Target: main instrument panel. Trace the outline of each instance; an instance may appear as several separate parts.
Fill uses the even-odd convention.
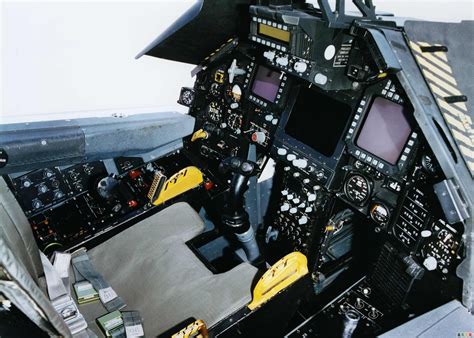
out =
[[[196,130],[204,129],[209,135],[198,140],[188,140],[186,147],[191,152],[198,152],[204,161],[217,163],[228,156],[246,157],[251,144],[256,145],[258,161],[263,165],[270,156],[276,163],[270,204],[261,231],[267,256],[276,259],[294,250],[301,251],[308,256],[316,289],[323,288],[340,273],[349,269],[359,260],[367,268],[387,263],[377,261],[386,246],[390,247],[389,254],[401,259],[397,278],[377,285],[379,293],[388,293],[391,283],[399,284],[400,292],[407,297],[416,278],[405,271],[424,271],[443,281],[453,277],[455,268],[463,258],[462,223],[448,223],[434,186],[445,179],[433,153],[414,117],[414,109],[397,75],[400,70],[377,43],[377,33],[361,26],[349,29],[329,28],[320,17],[309,12],[262,6],[250,6],[250,42],[233,39],[212,54],[198,69],[189,113],[197,118]],[[368,309],[364,314],[375,331],[384,325],[377,322],[386,310],[381,306],[371,306],[355,288],[349,302]],[[376,268],[365,284],[380,280]]]

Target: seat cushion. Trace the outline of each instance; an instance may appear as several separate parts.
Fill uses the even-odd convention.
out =
[[[204,320],[209,327],[244,306],[251,300],[251,285],[258,269],[247,263],[243,263],[228,272],[220,274],[213,274],[184,243],[203,232],[204,225],[198,214],[187,203],[177,203],[140,222],[89,251],[89,256],[96,269],[124,300],[128,306],[123,310],[138,310],[142,315],[147,336],[156,336],[187,318],[192,317]],[[107,312],[99,302],[81,306],[81,311],[88,320],[90,328],[97,332],[99,331],[94,319]]]

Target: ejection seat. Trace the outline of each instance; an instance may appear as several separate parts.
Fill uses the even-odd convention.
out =
[[[247,263],[242,263],[226,273],[213,274],[184,243],[203,232],[204,224],[196,212],[187,203],[177,203],[140,222],[92,249],[88,251],[91,262],[128,306],[124,310],[136,310],[140,311],[147,336],[155,336],[191,317],[203,320],[210,327],[252,301],[251,288],[258,269]],[[46,298],[44,277],[39,252],[28,222],[20,207],[7,186],[4,180],[0,178],[0,243],[0,263],[27,291],[29,298],[33,299],[56,330],[64,335],[65,326]],[[89,328],[98,333],[99,329],[95,323],[96,318],[107,313],[106,309],[98,302],[78,306],[81,312],[88,322]],[[39,322],[51,333],[51,328],[40,318]],[[0,294],[4,291],[0,283]]]

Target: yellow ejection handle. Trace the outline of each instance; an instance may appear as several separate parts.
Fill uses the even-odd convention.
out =
[[[163,203],[185,192],[195,188],[199,186],[203,181],[203,177],[202,173],[198,168],[193,166],[189,166],[181,170],[175,174],[171,177],[164,183],[163,188],[157,198],[153,203],[154,205],[158,205]]]
[[[191,142],[194,142],[199,139],[207,139],[209,135],[207,132],[202,129],[200,129],[193,133],[193,134],[191,138]]]

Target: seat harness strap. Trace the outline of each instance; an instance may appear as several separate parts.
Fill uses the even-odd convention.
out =
[[[44,253],[40,252],[40,255],[43,267],[47,285],[48,294],[52,304],[58,314],[61,316],[71,332],[73,336],[87,329],[87,323],[78,308],[76,304],[69,294],[61,278],[58,273]]]
[[[124,308],[126,305],[122,298],[117,295],[117,294],[107,281],[95,270],[85,250],[81,250],[73,254],[72,260],[72,264],[75,270],[76,276],[80,275],[91,283],[94,289],[98,291],[100,300],[107,310],[110,312]]]

